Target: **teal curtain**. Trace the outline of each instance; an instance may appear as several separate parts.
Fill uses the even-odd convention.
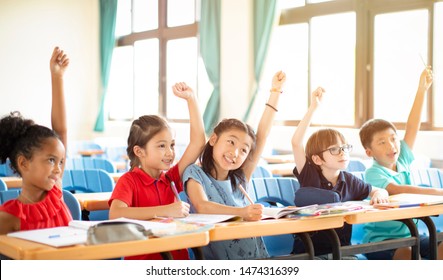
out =
[[[248,118],[259,89],[258,84],[259,84],[268,48],[274,22],[276,10],[276,0],[262,0],[258,1],[253,1],[253,11],[254,53],[254,78],[255,78],[251,100],[243,119],[245,122]]]
[[[96,121],[94,131],[100,132],[104,131],[105,116],[104,107],[111,64],[113,51],[115,43],[115,30],[117,7],[117,0],[100,0],[100,56],[101,78],[101,101],[99,107],[99,112]]]
[[[206,134],[209,134],[219,119],[220,113],[220,40],[221,10],[221,0],[205,0],[201,2],[201,18],[199,27],[200,41],[200,51],[209,78],[214,88],[204,111],[203,116]]]

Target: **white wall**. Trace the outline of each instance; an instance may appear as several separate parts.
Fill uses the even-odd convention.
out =
[[[50,126],[51,87],[50,82],[49,60],[55,45],[61,47],[70,56],[70,65],[65,74],[66,101],[67,105],[69,136],[74,139],[82,139],[91,137],[99,100],[97,93],[99,84],[98,37],[98,1],[94,0],[18,0],[0,0],[0,36],[1,40],[0,51],[0,112],[2,116],[14,110],[20,110],[25,117],[30,118],[41,124]]]

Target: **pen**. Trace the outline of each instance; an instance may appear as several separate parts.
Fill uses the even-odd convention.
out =
[[[430,71],[430,70],[422,55],[421,54],[420,52],[419,55],[421,59],[421,60],[425,67],[428,73],[431,74]]]
[[[59,235],[51,235],[47,237],[49,238],[58,238],[62,237],[58,234]]]
[[[242,186],[243,185],[239,184],[238,187],[240,190],[250,203],[250,204],[254,204],[254,203],[248,194]]]
[[[173,192],[177,200],[177,201],[181,201],[176,187],[174,182],[172,181],[170,181],[170,184]]]

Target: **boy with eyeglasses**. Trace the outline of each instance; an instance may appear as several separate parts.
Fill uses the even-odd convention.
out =
[[[352,145],[349,145],[343,135],[338,131],[334,129],[320,129],[311,135],[306,144],[306,148],[303,147],[303,139],[310,124],[313,116],[322,101],[324,89],[319,86],[311,95],[311,104],[306,114],[299,124],[292,138],[292,147],[295,163],[294,174],[298,180],[301,188],[308,187],[312,187],[337,192],[340,196],[342,202],[348,201],[361,200],[371,197],[371,204],[387,202],[388,198],[388,194],[385,190],[373,187],[352,174],[345,171],[349,163],[349,154],[352,149]],[[325,232],[321,231],[311,235],[316,256],[321,259],[329,259],[332,249],[328,237]],[[352,226],[347,224],[342,228],[336,230],[342,246],[350,245]],[[296,238],[294,245],[293,253],[300,253],[304,252],[303,243]],[[350,259],[356,259],[352,255]]]
[[[411,193],[422,194],[443,195],[443,189],[414,186],[411,185],[410,171],[410,166],[414,159],[412,151],[418,131],[420,127],[420,118],[425,97],[427,91],[431,85],[433,80],[431,68],[428,67],[422,71],[416,96],[406,124],[404,139],[400,140],[397,134],[395,126],[391,122],[381,119],[373,119],[366,122],[361,128],[359,133],[361,142],[368,156],[374,159],[372,166],[365,171],[365,180],[369,183],[373,185],[387,190],[390,195],[401,193]],[[364,226],[365,235],[364,242],[375,242],[390,239],[402,238],[410,236],[410,232],[405,224],[393,221],[389,222],[369,223]],[[368,259],[411,259],[411,247],[402,248],[365,254]],[[420,253],[422,257],[426,257],[429,253],[429,249],[427,238],[423,238],[420,243]],[[443,246],[441,243],[438,250],[439,258],[443,258]]]

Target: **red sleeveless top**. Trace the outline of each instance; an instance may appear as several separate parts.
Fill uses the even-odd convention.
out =
[[[7,202],[0,206],[0,210],[8,213],[20,219],[20,230],[27,230],[38,229],[62,226],[68,226],[68,223],[73,219],[68,208],[62,199],[62,192],[58,187],[54,186],[47,194],[45,198],[41,201],[33,204],[24,204],[17,199],[7,201]]]

